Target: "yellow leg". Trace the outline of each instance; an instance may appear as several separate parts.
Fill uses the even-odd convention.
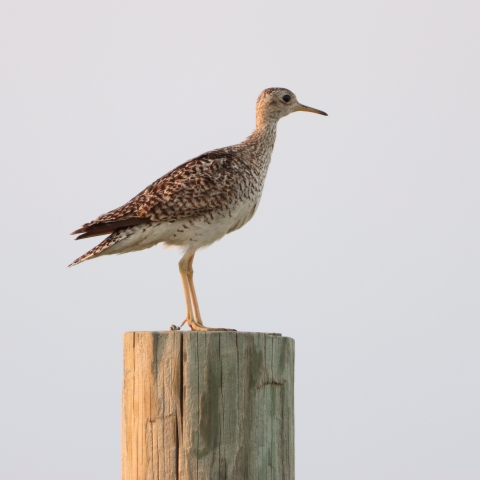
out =
[[[211,328],[204,326],[201,317],[193,281],[193,262],[195,251],[187,251],[180,261],[179,266],[186,301],[187,311],[187,316],[182,325],[187,322],[192,330],[197,331],[236,331],[231,329],[217,328]]]
[[[187,321],[190,327],[193,321],[194,323],[194,318],[191,298],[189,284],[187,276],[187,272],[189,267],[189,255],[193,256],[194,252],[186,252],[182,258],[179,263],[179,268],[183,286],[187,312],[186,313],[187,316],[180,326],[180,329]]]
[[[193,311],[194,316],[196,323],[203,326],[203,321],[202,321],[200,312],[193,281],[193,266],[194,252],[188,259],[188,269],[186,274],[189,288]]]

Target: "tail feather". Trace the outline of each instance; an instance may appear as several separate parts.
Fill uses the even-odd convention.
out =
[[[128,229],[118,229],[96,246],[78,258],[67,267],[72,267],[77,265],[85,261],[98,256],[107,249],[116,243],[122,240],[129,235],[124,231]]]
[[[115,221],[105,222],[98,222],[97,220],[84,225],[79,229],[71,233],[71,235],[82,234],[79,236],[75,240],[113,233],[115,231],[120,228],[124,227],[128,227],[141,224],[151,224],[149,219],[134,217]]]

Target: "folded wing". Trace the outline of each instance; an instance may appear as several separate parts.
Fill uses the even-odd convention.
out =
[[[232,201],[234,176],[238,174],[239,162],[232,162],[233,152],[230,148],[211,151],[182,164],[153,183],[124,205],[101,216],[72,233],[72,235],[80,234],[76,239],[80,239],[112,233],[120,228],[141,224],[161,223],[206,214],[214,209],[218,209]]]

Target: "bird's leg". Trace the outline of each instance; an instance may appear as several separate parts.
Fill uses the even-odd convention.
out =
[[[187,304],[187,316],[186,320],[193,331],[225,331],[229,330],[233,331],[235,330],[220,328],[211,328],[204,326],[201,317],[193,281],[193,262],[195,251],[191,252],[187,251],[180,261],[179,266]]]
[[[190,327],[192,322],[194,320],[191,297],[188,279],[187,276],[187,271],[189,267],[189,256],[195,254],[187,251],[181,259],[179,263],[179,268],[183,286],[185,298],[186,303],[187,315],[185,319],[180,326],[180,329],[187,321]]]
[[[187,317],[182,323],[180,327],[184,325],[186,321],[193,331],[206,331],[211,329],[203,326],[200,315],[197,318],[198,307],[198,303],[196,300],[194,289],[192,292],[193,282],[193,272],[192,265],[195,252],[193,251],[187,251],[179,262],[179,267],[185,296],[187,311]]]
[[[193,277],[193,267],[194,253],[188,258],[188,265],[187,276],[190,293],[192,304],[196,325],[196,330],[200,326],[200,331],[235,331],[231,329],[217,328],[212,328],[204,326],[201,317],[200,311],[196,294],[194,286]]]
[[[188,259],[188,266],[186,274],[190,293],[193,310],[194,318],[197,324],[203,326],[203,321],[202,321],[200,312],[193,281],[193,268],[194,252]]]

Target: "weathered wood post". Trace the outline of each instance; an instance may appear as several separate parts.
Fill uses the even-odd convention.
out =
[[[124,372],[122,438],[122,480],[294,480],[294,340],[277,334],[232,332],[172,332],[132,332],[124,334]]]

